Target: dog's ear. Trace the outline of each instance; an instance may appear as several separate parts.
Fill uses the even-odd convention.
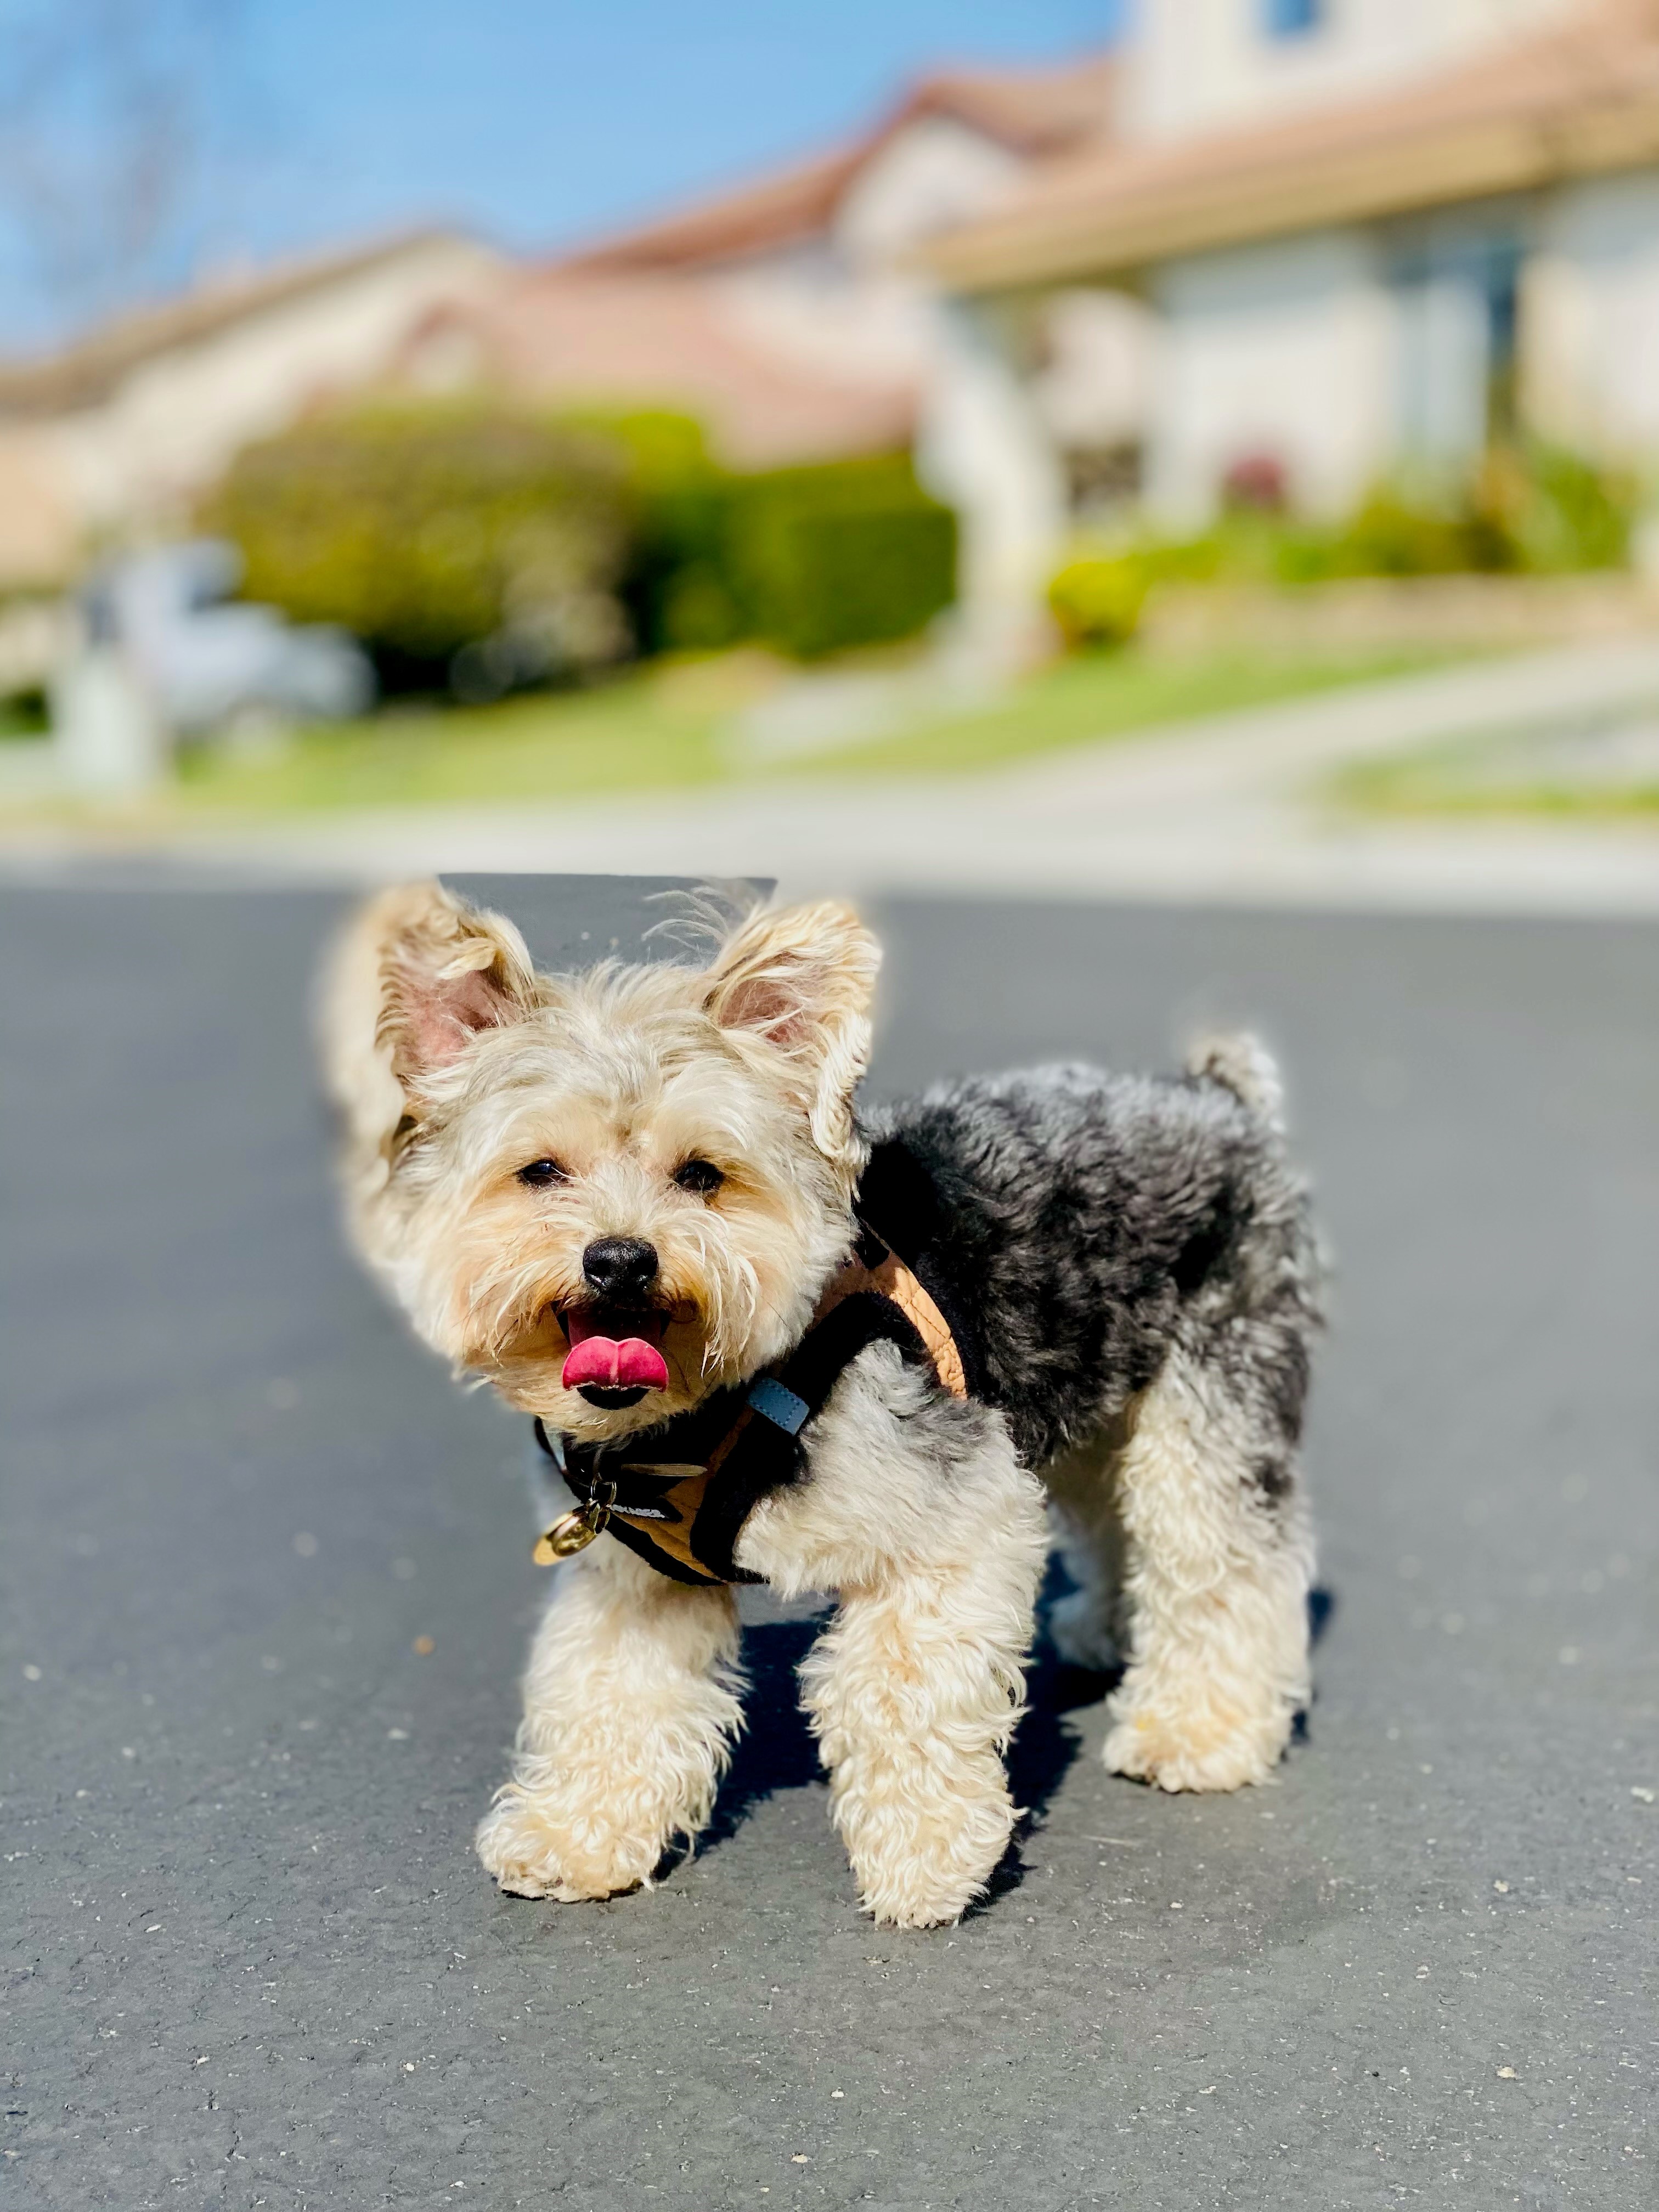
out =
[[[533,1001],[534,970],[520,935],[504,917],[471,908],[434,881],[402,886],[377,895],[357,911],[339,940],[325,980],[319,1026],[327,1085],[356,1136],[379,1144],[433,1079],[484,1030],[520,1019]]]
[[[853,1094],[868,1061],[871,1039],[870,1009],[881,955],[876,942],[849,907],[827,902],[753,915],[727,940],[708,977],[707,1010],[721,1028],[760,1040],[781,1058],[786,1078],[809,1114],[815,1140],[827,1157],[846,1162],[851,1156]]]
[[[472,908],[435,882],[414,885],[387,895],[382,903],[380,969],[382,997],[376,1028],[377,1041],[390,1049],[393,1072],[405,1085],[417,1090],[433,1074],[454,1060],[484,1030],[506,1026],[523,1018],[533,1002],[534,971],[526,947],[514,926],[500,915]]]

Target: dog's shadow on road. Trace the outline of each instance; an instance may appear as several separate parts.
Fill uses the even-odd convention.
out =
[[[800,1705],[798,1669],[824,1623],[820,1618],[747,1626],[742,1651],[751,1686],[745,1702],[746,1723],[702,1838],[702,1849],[732,1838],[755,1807],[780,1792],[823,1784],[824,1777],[817,1747]],[[1068,1715],[1105,1697],[1115,1678],[1068,1666],[1055,1656],[1042,1627],[1027,1672],[1028,1708],[1015,1733],[1008,1759],[1011,1789],[1024,1814],[1016,1839],[1040,1822],[1081,1747],[1081,1736]],[[1045,1622],[1048,1605],[1069,1587],[1057,1562],[1053,1562],[1041,1602],[1040,1616]],[[999,1870],[990,1897],[1018,1883],[1016,1863],[1010,1876]]]
[[[1042,1825],[1060,1787],[1084,1747],[1081,1729],[1070,1716],[1102,1702],[1121,1678],[1121,1669],[1109,1673],[1079,1667],[1061,1658],[1054,1647],[1047,1627],[1051,1607],[1074,1587],[1058,1557],[1050,1557],[1039,1600],[1037,1633],[1026,1671],[1027,1705],[1011,1744],[1007,1761],[1011,1793],[1021,1813],[1003,1858],[993,1874],[983,1897],[963,1917],[969,1919],[994,1909],[1001,1899],[1018,1889],[1025,1877],[1024,1845]]]
[[[824,1777],[817,1747],[800,1704],[797,1670],[825,1623],[822,1615],[806,1620],[748,1625],[744,1632],[743,1657],[750,1681],[744,1728],[699,1845],[704,1850],[732,1838],[756,1806],[781,1792],[823,1784]],[[1046,1627],[1050,1607],[1073,1587],[1059,1559],[1051,1559],[1039,1602],[1037,1637],[1027,1670],[1027,1705],[1011,1744],[1007,1764],[1012,1800],[1023,1809],[1006,1854],[969,1917],[992,1909],[1024,1880],[1024,1845],[1044,1821],[1061,1784],[1083,1748],[1082,1730],[1071,1716],[1103,1702],[1120,1676],[1082,1668],[1061,1660],[1054,1649]],[[1334,1593],[1321,1587],[1309,1599],[1312,1641],[1319,1643],[1334,1607]],[[663,1871],[684,1856],[676,1852]],[[1305,1735],[1305,1716],[1297,1732]]]
[[[756,1806],[781,1791],[810,1786],[824,1779],[818,1753],[799,1702],[798,1668],[824,1624],[820,1617],[808,1620],[745,1626],[742,1656],[751,1684],[745,1702],[745,1724],[704,1833],[705,1846],[729,1839]]]
[[[1068,1715],[1103,1701],[1121,1678],[1121,1669],[1109,1673],[1086,1670],[1062,1660],[1054,1650],[1047,1630],[1049,1610],[1073,1586],[1059,1558],[1050,1558],[1038,1608],[1038,1633],[1027,1671],[1028,1705],[1009,1750],[1008,1771],[1014,1802],[1023,1808],[1004,1857],[992,1876],[985,1894],[963,1917],[969,1919],[994,1908],[1001,1898],[1018,1889],[1024,1879],[1024,1848],[1034,1832],[1041,1827],[1059,1787],[1082,1748],[1081,1732]],[[1336,1608],[1335,1593],[1322,1584],[1309,1593],[1308,1607],[1310,1646],[1318,1647]],[[1305,1711],[1296,1717],[1294,1741],[1308,1741],[1309,1717]]]

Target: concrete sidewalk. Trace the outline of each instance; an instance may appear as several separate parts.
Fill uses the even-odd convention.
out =
[[[191,831],[146,845],[75,834],[0,844],[0,868],[15,876],[143,866],[163,860],[281,880],[378,880],[437,870],[775,876],[790,893],[830,889],[871,897],[921,893],[1607,915],[1659,913],[1659,831],[1537,822],[1373,821],[1335,812],[1321,796],[1322,783],[1342,768],[1439,743],[1639,708],[1659,702],[1659,641],[1577,647],[1342,690],[1068,750],[993,772],[912,780],[842,774],[567,805],[343,814],[251,828]]]

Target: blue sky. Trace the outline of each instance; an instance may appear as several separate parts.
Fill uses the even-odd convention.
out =
[[[60,52],[55,93],[21,126],[7,115],[0,59],[0,352],[36,343],[116,291],[166,289],[206,261],[310,246],[430,219],[465,222],[517,247],[556,246],[833,141],[860,126],[912,75],[939,62],[1042,61],[1103,44],[1111,34],[1121,0],[841,0],[835,8],[791,6],[787,0],[0,0],[0,55],[23,51],[7,30],[50,21],[56,35],[77,5],[90,26],[112,8],[142,23],[150,82],[188,82],[190,121],[174,137],[194,149],[174,185],[172,213],[140,256],[110,256],[101,280],[53,275],[35,207],[6,155],[6,132],[20,128],[71,183],[94,212],[119,202],[118,163],[99,173],[97,133],[118,143],[125,93],[95,82],[89,34],[83,83]]]

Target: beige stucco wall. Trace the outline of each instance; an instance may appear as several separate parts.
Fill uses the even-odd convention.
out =
[[[1278,40],[1264,34],[1264,0],[1143,0],[1128,52],[1120,113],[1121,128],[1131,137],[1170,138],[1248,122],[1297,107],[1382,89],[1419,72],[1445,66],[1492,42],[1594,3],[1592,0],[1326,0],[1326,19],[1316,33]]]
[[[1449,250],[1428,277],[1401,284],[1403,232],[1384,227],[1332,230],[1169,262],[1152,275],[1146,290],[1158,322],[1150,334],[1147,506],[1164,526],[1185,530],[1210,519],[1225,470],[1243,456],[1271,453],[1285,463],[1297,505],[1334,518],[1351,509],[1378,477],[1413,458],[1457,464],[1474,457],[1486,438],[1486,308],[1478,281]],[[1528,425],[1578,451],[1650,469],[1659,459],[1659,169],[1577,183],[1522,205],[1445,210],[1423,234],[1448,240],[1511,222],[1528,247],[1522,276],[1519,404]]]
[[[1388,454],[1395,425],[1395,339],[1391,307],[1370,241],[1362,233],[1334,231],[1171,263],[1158,272],[1150,290],[1164,325],[1153,390],[1147,477],[1147,503],[1162,522],[1182,528],[1201,525],[1213,512],[1221,479],[1229,466],[1245,456],[1270,453],[1285,464],[1294,499],[1311,513],[1340,514],[1361,495]]]
[[[959,588],[964,611],[963,643],[998,661],[1024,657],[1040,625],[1041,595],[1066,528],[1065,474],[1041,397],[1024,380],[985,313],[969,304],[942,301],[920,264],[916,249],[945,224],[987,210],[1018,183],[1022,163],[995,143],[947,118],[921,118],[896,134],[867,167],[843,202],[830,236],[802,250],[757,258],[714,280],[745,334],[802,366],[854,380],[872,375],[909,382],[918,393],[918,463],[931,488],[957,507],[962,522]],[[1058,392],[1061,413],[1088,421],[1091,435],[1134,436],[1142,419],[1141,313],[1128,303],[1110,303],[1091,314],[1087,305],[1060,322]]]
[[[1564,189],[1540,210],[1536,257],[1528,269],[1524,298],[1522,405],[1534,425],[1571,447],[1612,459],[1647,463],[1659,460],[1659,170],[1586,181]]]
[[[1042,318],[1043,361],[1031,380],[1032,393],[1041,418],[1059,446],[1072,451],[1139,445],[1152,417],[1157,377],[1162,358],[1162,333],[1155,313],[1139,297],[1109,288],[1078,287],[1059,291],[1047,303]]]

